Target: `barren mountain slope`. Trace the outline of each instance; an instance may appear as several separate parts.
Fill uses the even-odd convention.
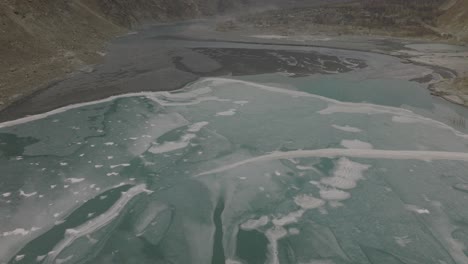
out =
[[[468,41],[468,0],[452,0],[447,3],[444,9],[446,9],[443,14],[439,19],[439,26],[454,36],[461,40]]]
[[[246,3],[247,0],[136,0],[132,1],[122,0],[1,0],[0,4],[0,69],[0,110],[17,98],[29,94],[52,79],[61,77],[72,70],[97,61],[100,56],[100,51],[106,41],[113,37],[126,31],[131,27],[146,22],[193,18],[205,15],[212,15]]]

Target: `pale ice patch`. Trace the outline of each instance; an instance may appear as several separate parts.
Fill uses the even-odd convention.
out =
[[[402,247],[406,247],[408,244],[412,242],[411,239],[410,240],[408,236],[403,236],[399,237],[394,237],[395,241],[398,245]]]
[[[346,190],[355,188],[357,185],[357,181],[363,178],[363,172],[369,169],[370,165],[361,164],[350,160],[346,158],[342,158],[337,162],[337,167],[332,177],[328,177],[322,178],[320,182],[325,185],[328,186]]]
[[[237,104],[243,106],[244,105],[248,103],[249,103],[249,101],[243,100],[238,100],[240,101],[235,101],[232,103]]]
[[[235,109],[229,109],[229,110],[222,112],[220,112],[216,113],[216,116],[231,116],[235,115],[237,110]]]
[[[123,163],[123,164],[110,165],[111,170],[112,169],[120,167],[128,167],[131,165],[127,163]]]
[[[373,146],[369,143],[358,140],[342,140],[341,143],[342,146],[349,149],[373,149]]]
[[[348,178],[354,180],[359,180],[363,178],[362,173],[370,168],[370,166],[365,164],[361,164],[356,162],[354,162],[346,158],[340,158],[338,162],[336,171],[335,171],[334,175],[338,177]]]
[[[85,180],[84,178],[69,178],[64,181],[67,182],[68,182],[72,184],[79,183]]]
[[[129,147],[129,151],[136,156],[138,156],[145,152],[152,144],[152,142],[163,135],[175,129],[185,126],[189,125],[189,122],[181,115],[177,113],[171,112],[172,113],[154,115],[147,121],[150,125],[146,131],[150,136],[144,135],[137,137],[130,137],[131,140],[134,140],[134,144]],[[132,134],[136,134],[138,135],[142,134],[141,130],[136,127]]]
[[[301,194],[303,195],[299,195],[294,198],[294,201],[297,205],[306,210],[311,209],[317,208],[322,206],[326,203],[322,200],[309,195]]]
[[[27,193],[22,190],[20,190],[20,195],[27,198],[34,196],[38,193],[36,192]]]
[[[335,176],[331,177],[326,177],[321,179],[321,183],[327,186],[329,186],[346,190],[353,189],[357,186],[357,182],[354,180],[349,179]]]
[[[362,130],[358,128],[353,127],[346,125],[347,126],[332,125],[333,128],[343,131],[347,132],[356,133],[362,132]]]
[[[13,236],[25,236],[31,233],[36,231],[40,229],[39,228],[33,227],[30,229],[18,228],[14,230],[10,231],[3,232],[2,236],[4,237]]]
[[[195,123],[189,126],[188,130],[186,131],[193,133],[199,132],[201,129],[209,124],[209,122],[199,122]]]
[[[240,225],[241,229],[246,230],[254,230],[264,226],[268,224],[269,222],[269,217],[267,216],[263,216],[257,219],[252,219],[248,220]]]
[[[306,166],[298,165],[295,167],[299,170],[314,170],[315,168],[316,167],[310,166]]]
[[[3,197],[7,197],[11,196],[11,192],[7,192],[2,194]]]
[[[347,192],[337,189],[322,189],[324,190],[320,190],[320,197],[325,200],[330,201],[343,201],[349,199],[351,196],[351,194]]]
[[[300,230],[296,228],[289,228],[288,231],[289,235],[296,235],[300,234]]]
[[[284,216],[279,217],[272,219],[272,223],[276,226],[281,226],[288,225],[293,223],[297,223],[299,220],[303,215],[305,211],[303,210],[299,210],[290,213]]]
[[[428,209],[422,208],[418,206],[409,204],[407,204],[406,203],[405,208],[408,210],[412,212],[414,212],[420,214],[430,214],[430,211]]]
[[[421,121],[417,119],[412,117],[404,116],[393,116],[392,119],[393,122],[400,123],[410,124],[411,123],[417,123]]]
[[[186,134],[181,137],[178,141],[164,142],[164,143],[152,146],[148,151],[154,154],[159,154],[173,151],[177,150],[182,149],[188,146],[190,142],[190,140],[194,139],[196,136],[195,134]]]

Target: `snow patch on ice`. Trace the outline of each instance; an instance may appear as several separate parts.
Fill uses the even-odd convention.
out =
[[[289,235],[298,235],[300,232],[300,230],[296,228],[289,228],[288,231]]]
[[[407,204],[406,203],[405,208],[408,210],[412,212],[414,212],[420,214],[430,214],[430,211],[428,209],[422,208],[418,206],[409,204]]]
[[[252,219],[248,220],[240,225],[241,229],[246,230],[254,230],[264,226],[268,224],[270,219],[269,218],[268,216],[263,216],[257,219]]]
[[[332,125],[333,128],[343,131],[347,132],[356,133],[362,132],[362,130],[358,128],[353,127],[346,125],[347,126]]]
[[[237,104],[243,106],[244,105],[248,103],[249,103],[249,101],[243,100],[238,100],[240,101],[235,101],[232,103]]]
[[[337,189],[322,189],[324,190],[320,190],[320,197],[325,200],[330,201],[343,201],[349,199],[351,196],[351,194],[347,192]]]
[[[186,131],[193,133],[199,132],[201,129],[209,124],[209,122],[198,122],[193,124],[188,128],[188,130]]]
[[[295,211],[288,214],[287,215],[276,218],[273,219],[272,222],[275,226],[282,226],[294,223],[297,223],[304,213],[306,211],[302,210],[297,210],[299,211]]]
[[[125,164],[121,164],[111,165],[110,168],[112,169],[120,167],[128,167],[131,165],[127,163],[123,163]]]
[[[85,180],[85,178],[69,178],[64,181],[72,184],[79,183]]]
[[[14,230],[10,231],[2,232],[4,233],[0,236],[6,237],[11,236],[25,236],[40,229],[41,228],[33,227],[30,229],[18,228]]]
[[[395,241],[398,245],[402,247],[406,247],[408,244],[412,242],[411,239],[408,238],[408,236],[402,236],[400,237],[394,237]]]
[[[237,110],[235,109],[229,109],[229,110],[222,112],[220,112],[216,113],[216,116],[231,116],[235,115]]]
[[[337,167],[332,177],[326,177],[321,179],[321,183],[327,186],[333,187],[346,190],[348,189],[352,189],[356,187],[358,181],[363,178],[363,172],[369,169],[370,165],[361,164],[350,160],[346,158],[341,158],[338,162]]]
[[[326,203],[322,200],[305,194],[303,194],[296,196],[294,199],[294,201],[297,205],[306,210],[311,209],[317,208],[322,206]]]
[[[38,193],[37,192],[27,193],[26,193],[22,190],[20,190],[20,195],[27,198],[34,196]]]

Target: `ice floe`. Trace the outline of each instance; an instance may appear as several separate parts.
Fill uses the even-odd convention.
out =
[[[268,224],[270,219],[269,218],[268,216],[263,216],[257,219],[252,219],[248,220],[240,225],[240,227],[244,230],[254,230],[264,226]]]
[[[332,125],[333,128],[343,131],[347,132],[356,133],[362,132],[362,130],[358,128],[353,127],[346,125],[347,126]]]
[[[229,110],[222,112],[220,112],[216,113],[216,116],[231,116],[235,115],[237,110],[235,109],[229,109]]]

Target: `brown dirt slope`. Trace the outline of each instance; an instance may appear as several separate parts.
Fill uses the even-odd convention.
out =
[[[468,0],[451,0],[443,7],[444,11],[443,15],[438,19],[439,27],[443,28],[444,30],[454,36],[460,40],[464,41],[468,41]]]
[[[99,51],[103,48],[104,43],[112,37],[123,33],[133,26],[146,22],[161,21],[199,17],[203,15],[211,15],[244,3],[248,0],[87,0],[1,0],[0,8],[0,110],[17,99],[33,92],[53,79],[62,77],[73,70],[98,61],[101,56]]]

